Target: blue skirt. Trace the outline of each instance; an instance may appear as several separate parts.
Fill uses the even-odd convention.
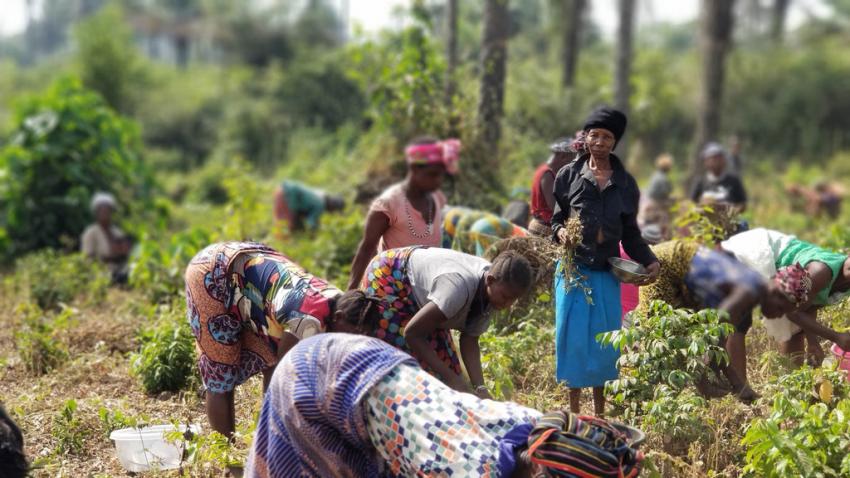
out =
[[[593,303],[589,304],[581,287],[574,287],[568,293],[564,289],[564,279],[561,273],[556,273],[555,283],[556,331],[556,378],[571,388],[579,388],[604,386],[605,382],[619,378],[616,364],[620,352],[611,346],[602,346],[596,339],[597,334],[620,329],[622,314],[620,296],[620,284],[611,272],[595,270],[579,265],[579,272],[586,277],[586,284],[589,288]]]

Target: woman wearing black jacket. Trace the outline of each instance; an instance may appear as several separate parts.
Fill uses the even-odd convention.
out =
[[[616,363],[620,353],[610,346],[603,346],[596,341],[597,334],[619,329],[621,322],[620,285],[610,270],[608,258],[619,257],[620,241],[629,257],[647,267],[649,275],[639,286],[655,281],[660,268],[658,261],[642,238],[636,220],[638,208],[639,192],[636,182],[612,151],[625,132],[626,118],[622,112],[608,108],[600,108],[592,113],[585,122],[582,138],[578,141],[579,157],[560,170],[556,178],[554,188],[556,203],[552,220],[553,237],[556,241],[569,247],[575,247],[575,271],[565,271],[562,263],[557,269],[555,283],[557,379],[570,387],[570,404],[573,412],[579,412],[581,388],[592,387],[596,416],[604,413],[604,383],[618,377]],[[578,217],[581,224],[581,239],[571,237],[565,224],[572,217]]]

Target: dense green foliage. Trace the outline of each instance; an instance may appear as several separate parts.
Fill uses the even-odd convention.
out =
[[[775,385],[773,395],[767,398],[772,404],[770,416],[755,419],[749,426],[742,443],[747,447],[745,472],[752,476],[777,477],[791,476],[832,477],[847,476],[850,472],[850,456],[846,453],[850,445],[850,398],[846,398],[850,389],[845,372],[805,367],[779,378]]]
[[[51,249],[45,249],[25,256],[18,260],[15,267],[17,275],[28,289],[30,299],[43,310],[56,310],[63,304],[70,304],[72,300],[85,293],[89,300],[101,300],[111,279],[109,273],[103,265],[89,259],[79,253],[62,255]],[[86,271],[86,275],[81,275],[80,271]]]
[[[153,394],[165,391],[178,392],[197,382],[197,371],[195,363],[195,340],[181,307],[164,307],[156,323],[144,329],[140,335],[141,347],[139,352],[133,355],[132,370],[140,379],[145,392]]]
[[[6,243],[0,242],[0,255],[10,256],[45,247],[72,247],[87,223],[91,222],[89,203],[95,191],[112,191],[123,205],[141,208],[148,193],[148,177],[141,162],[137,128],[132,122],[117,115],[107,107],[99,96],[83,88],[78,81],[66,78],[59,81],[43,95],[23,101],[17,111],[15,131],[11,141],[0,150],[0,207],[5,212],[0,218],[0,238],[6,237]]]

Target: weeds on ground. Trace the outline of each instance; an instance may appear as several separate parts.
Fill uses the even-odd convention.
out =
[[[16,262],[16,274],[27,285],[30,297],[40,308],[46,311],[55,310],[84,294],[92,301],[101,299],[110,283],[110,274],[103,265],[78,253],[70,254],[63,254],[51,249],[45,249],[23,257]]]
[[[68,350],[61,338],[62,332],[67,329],[73,315],[73,309],[66,308],[52,320],[47,317],[39,306],[29,303],[23,303],[18,306],[17,311],[22,317],[21,325],[14,335],[15,339],[15,347],[27,371],[35,375],[42,375],[60,366],[68,357]]]
[[[84,441],[88,436],[88,431],[85,430],[82,422],[76,414],[77,408],[77,402],[73,398],[65,401],[63,407],[53,419],[52,435],[57,441],[54,452],[61,455],[66,453],[75,454],[80,454],[83,450]]]

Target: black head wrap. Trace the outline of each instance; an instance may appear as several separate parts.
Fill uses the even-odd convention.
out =
[[[627,122],[626,115],[620,111],[609,107],[600,107],[591,113],[584,123],[583,130],[588,131],[595,128],[603,128],[613,133],[615,137],[615,147],[625,133]]]

